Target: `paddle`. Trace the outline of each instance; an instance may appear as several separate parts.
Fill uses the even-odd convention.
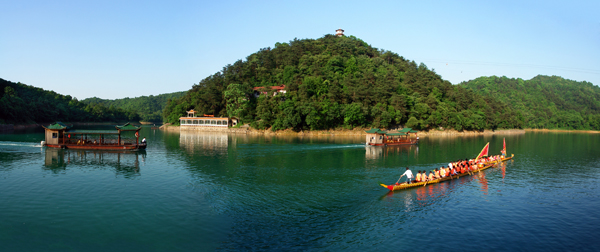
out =
[[[427,176],[424,177],[427,179],[424,184],[423,186],[424,186],[429,182],[429,178],[428,180]]]
[[[404,175],[405,174],[401,175],[397,182],[396,183],[397,185],[400,180]]]

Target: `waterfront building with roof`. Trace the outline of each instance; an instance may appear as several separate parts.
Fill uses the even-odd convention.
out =
[[[180,129],[183,130],[193,129],[212,128],[221,128],[226,129],[230,127],[236,126],[238,122],[238,119],[234,117],[231,118],[227,117],[214,117],[214,115],[208,115],[204,114],[204,115],[200,117],[196,116],[197,111],[193,110],[187,111],[187,117],[180,117]]]

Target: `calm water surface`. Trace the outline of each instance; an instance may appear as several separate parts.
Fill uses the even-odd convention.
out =
[[[423,138],[418,147],[364,147],[364,137],[322,137],[318,138],[276,137],[196,133],[167,133],[144,127],[141,135],[149,140],[148,150],[139,152],[107,152],[46,149],[39,146],[44,134],[40,130],[0,134],[0,251],[214,251],[264,250],[279,251],[339,251],[414,250],[414,246],[421,246],[420,250],[477,251],[481,250],[514,251],[542,250],[551,251],[598,251],[600,228],[600,154],[600,135],[571,133],[529,133],[517,135],[452,138]],[[515,160],[472,176],[420,188],[390,193],[377,182],[394,183],[407,165],[414,171],[439,167],[453,160],[474,157],[488,141],[491,153],[500,153],[502,137],[506,137],[508,153],[515,153]]]

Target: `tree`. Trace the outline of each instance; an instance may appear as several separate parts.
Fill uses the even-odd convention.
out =
[[[248,92],[244,92],[242,85],[238,84],[230,84],[224,92],[224,96],[226,101],[226,107],[227,113],[229,117],[235,117],[240,118],[242,117],[242,113],[246,110],[248,102]]]
[[[361,126],[365,124],[365,116],[363,113],[361,104],[356,102],[351,104],[347,105],[344,111],[344,124],[349,127],[351,128],[357,126]]]

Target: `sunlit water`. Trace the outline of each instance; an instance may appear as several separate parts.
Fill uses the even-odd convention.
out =
[[[0,251],[195,251],[232,250],[311,251],[442,250],[465,251],[598,250],[596,237],[600,232],[599,206],[600,134],[530,133],[518,135],[454,138],[423,138],[418,146],[392,147],[364,147],[364,137],[324,137],[314,138],[231,135],[212,133],[167,133],[144,127],[141,135],[149,140],[148,150],[139,152],[82,151],[41,148],[42,131],[0,134]],[[488,141],[492,154],[500,151],[505,136],[509,152],[515,154],[514,160],[472,176],[438,184],[391,193],[377,183],[394,183],[407,166],[414,171],[439,167],[453,160],[474,157]]]

